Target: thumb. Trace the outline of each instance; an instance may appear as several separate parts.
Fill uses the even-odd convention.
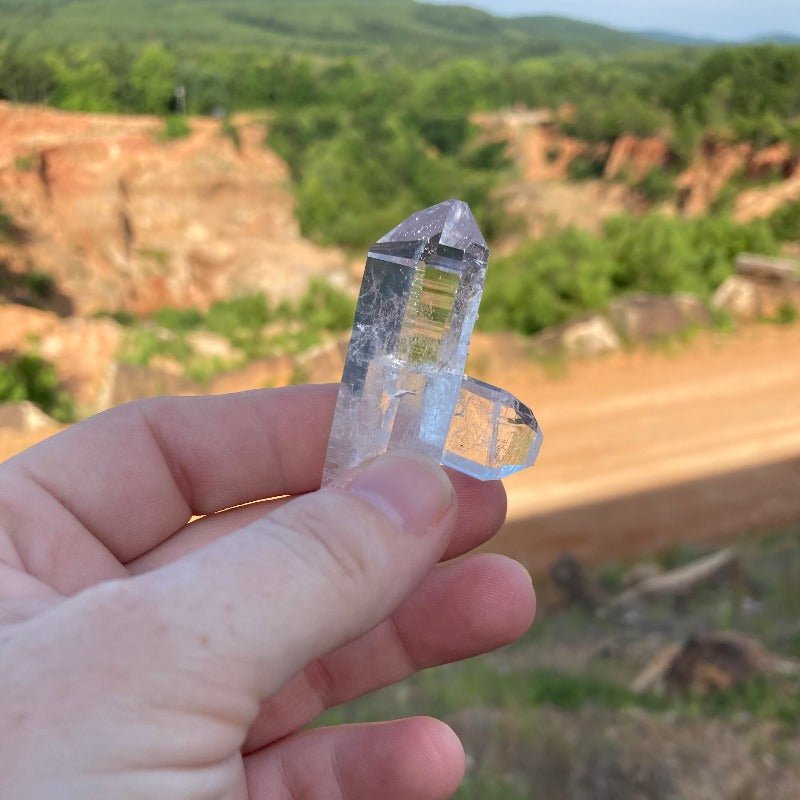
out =
[[[232,678],[231,668],[242,670],[237,679],[259,698],[267,697],[312,660],[363,634],[387,617],[418,585],[444,552],[455,522],[455,494],[446,473],[436,464],[419,456],[391,454],[375,460],[353,476],[344,487],[328,488],[293,500],[254,523],[169,566],[135,579],[158,625],[147,628],[157,630],[159,651],[167,640],[177,663],[192,663]]]

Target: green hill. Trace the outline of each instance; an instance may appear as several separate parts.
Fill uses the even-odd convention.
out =
[[[154,39],[184,46],[224,46],[319,54],[327,56],[359,55],[421,59],[429,63],[456,56],[462,57],[495,55],[510,58],[578,51],[593,55],[658,45],[634,34],[556,17],[501,18],[467,7],[430,5],[407,0],[0,0],[0,33],[30,45],[46,46],[114,41],[131,42]]]

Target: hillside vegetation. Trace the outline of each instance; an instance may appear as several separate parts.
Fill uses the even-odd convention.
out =
[[[497,55],[507,58],[547,55],[569,50],[595,54],[644,46],[644,40],[636,35],[556,17],[501,18],[467,7],[443,7],[406,0],[312,0],[140,0],[0,0],[0,14],[5,32],[30,46],[105,43],[110,39],[126,43],[158,40],[183,47],[210,47],[263,48],[286,53],[302,52],[332,56],[350,55],[419,60],[433,62],[468,53],[476,56]]]

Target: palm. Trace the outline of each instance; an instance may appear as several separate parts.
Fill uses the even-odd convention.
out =
[[[336,388],[306,387],[217,398],[155,401],[124,407],[78,426],[0,467],[0,627],[36,618],[87,587],[152,571],[206,546],[287,502],[262,498],[301,494],[317,488]],[[474,556],[438,566],[388,620],[354,641],[307,666],[257,708],[229,717],[224,691],[205,685],[199,695],[175,675],[173,702],[178,711],[194,714],[192,736],[202,737],[203,770],[212,765],[226,797],[377,797],[418,797],[439,797],[451,791],[460,770],[452,742],[431,722],[417,719],[378,727],[355,726],[297,733],[325,709],[399,680],[422,668],[475,655],[515,638],[530,623],[533,594],[515,566],[495,556]],[[458,523],[442,561],[464,554],[493,535],[504,517],[505,503],[502,487],[452,476],[459,499]],[[158,734],[168,743],[184,733],[179,712],[173,721],[159,712]],[[186,750],[186,763],[169,763],[158,767],[192,772],[193,752]],[[421,761],[417,755],[421,737],[439,757]]]

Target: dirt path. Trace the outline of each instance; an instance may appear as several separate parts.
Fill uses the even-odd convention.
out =
[[[522,398],[531,399],[546,436],[537,470],[515,476],[508,482],[511,518],[496,546],[519,557],[539,572],[566,548],[593,560],[655,550],[672,541],[699,538],[708,541],[757,529],[767,529],[800,519],[800,325],[788,327],[754,326],[733,337],[708,333],[689,345],[677,345],[673,352],[640,351],[572,365],[563,379],[542,381],[530,372],[516,372],[503,383]]]
[[[505,357],[499,345],[480,376],[508,388],[533,405],[546,435],[538,467],[509,479],[510,519],[493,548],[517,556],[540,575],[559,553],[567,549],[593,561],[657,550],[676,540],[711,540],[800,521],[800,324],[788,327],[754,326],[734,335],[706,334],[667,353],[646,349],[570,365],[566,375],[549,378],[538,365],[517,355]],[[43,435],[28,434],[23,436],[0,430],[0,461]]]

